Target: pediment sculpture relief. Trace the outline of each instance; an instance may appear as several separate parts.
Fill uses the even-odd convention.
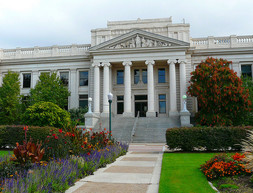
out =
[[[154,40],[140,36],[137,33],[137,36],[125,42],[124,42],[111,46],[107,47],[110,49],[114,49],[131,48],[137,48],[154,47],[163,47],[172,46],[172,44],[170,43],[165,42],[156,40]]]

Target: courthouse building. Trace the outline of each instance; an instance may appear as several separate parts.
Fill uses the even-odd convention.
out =
[[[153,117],[156,116],[161,117],[178,116],[180,111],[183,107],[183,101],[182,96],[186,94],[187,87],[189,86],[190,72],[193,71],[197,64],[209,57],[223,58],[233,62],[230,68],[237,72],[239,76],[244,73],[252,76],[253,56],[253,35],[243,36],[234,35],[223,37],[215,37],[211,36],[198,38],[190,36],[190,24],[184,23],[173,23],[171,18],[164,18],[162,19],[140,19],[129,21],[118,21],[108,22],[106,28],[100,28],[91,30],[91,44],[72,44],[72,45],[24,48],[6,49],[0,49],[0,87],[1,85],[3,76],[10,70],[20,73],[21,90],[22,94],[27,95],[30,89],[34,87],[41,73],[48,73],[57,72],[71,93],[68,106],[69,109],[87,105],[88,96],[93,99],[92,111],[102,116],[108,116],[109,109],[107,95],[110,91],[114,96],[112,106],[112,111],[114,116],[123,116],[130,117],[135,116],[139,110],[141,116]],[[187,103],[188,110],[194,115],[197,110],[197,100],[188,96]]]

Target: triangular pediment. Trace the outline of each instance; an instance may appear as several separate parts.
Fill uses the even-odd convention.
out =
[[[182,47],[189,46],[190,44],[186,42],[163,36],[152,33],[138,29],[137,29],[130,32],[112,39],[95,46],[94,46],[89,49],[90,51],[103,50],[110,50],[129,49],[149,48],[164,47]]]

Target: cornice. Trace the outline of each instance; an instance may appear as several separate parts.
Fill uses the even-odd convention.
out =
[[[90,62],[90,57],[86,55],[79,55],[75,56],[70,56],[52,57],[48,57],[30,58],[10,59],[6,59],[0,60],[0,66],[9,65],[16,65],[29,64],[52,63],[58,63],[75,62]]]
[[[139,48],[120,49],[116,49],[114,50],[110,49],[104,50],[96,50],[92,51],[92,50],[89,51],[90,55],[94,56],[97,55],[117,54],[125,54],[142,53],[147,53],[164,52],[182,51],[187,51],[188,48],[189,50],[189,46],[174,46],[176,47],[170,46],[172,47],[163,47]]]
[[[241,48],[223,48],[207,49],[191,49],[190,52],[192,55],[193,56],[203,56],[220,55],[226,55],[243,54],[253,54],[253,47],[243,47]]]

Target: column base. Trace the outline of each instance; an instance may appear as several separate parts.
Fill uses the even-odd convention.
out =
[[[124,112],[123,115],[123,117],[134,117],[134,113],[132,112]]]
[[[109,117],[109,112],[102,112],[100,115],[100,117],[105,118],[105,117]]]
[[[170,111],[169,113],[169,117],[178,117],[179,115],[178,111]]]
[[[190,124],[190,117],[191,113],[188,111],[189,112],[185,111],[181,111],[180,113],[180,117],[181,127],[191,127],[194,125]]]
[[[156,117],[156,112],[146,112],[146,117]]]

